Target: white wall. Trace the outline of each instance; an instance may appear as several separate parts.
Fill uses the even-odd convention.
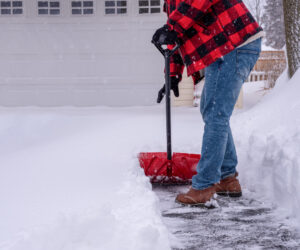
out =
[[[150,42],[153,32],[165,22],[165,14],[138,15],[138,0],[128,0],[128,14],[120,16],[104,16],[104,0],[95,0],[96,7],[94,15],[75,17],[70,14],[70,0],[61,0],[61,16],[42,17],[37,15],[37,0],[23,0],[24,15],[16,17],[11,16],[7,17],[0,16],[0,29],[2,33],[0,37],[0,105],[14,106],[19,105],[38,105],[42,106],[63,105],[77,105],[81,106],[96,105],[150,105],[155,103],[157,90],[163,83],[163,59]]]

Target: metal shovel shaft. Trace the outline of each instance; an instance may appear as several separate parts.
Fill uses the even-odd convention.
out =
[[[165,59],[165,88],[166,108],[166,122],[167,142],[167,158],[168,160],[172,160],[171,132],[171,107],[170,92],[171,88],[170,69],[170,58],[176,51],[180,46],[179,44],[176,44],[174,48],[172,50],[164,49],[162,48],[160,44],[153,42],[154,44],[164,57]]]
[[[171,131],[171,108],[170,91],[171,87],[170,70],[170,57],[167,52],[166,54],[165,52],[165,84],[166,112],[166,129],[167,135],[167,156],[168,160],[172,160],[172,150]]]

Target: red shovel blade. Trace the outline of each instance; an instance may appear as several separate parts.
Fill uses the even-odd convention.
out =
[[[157,152],[153,153],[140,153],[138,157],[139,159],[140,165],[144,170],[146,176],[150,177],[152,183],[161,183],[180,184],[187,183],[191,182],[192,176],[196,174],[196,168],[198,163],[200,159],[200,154],[174,153],[171,160],[167,160],[167,153]]]

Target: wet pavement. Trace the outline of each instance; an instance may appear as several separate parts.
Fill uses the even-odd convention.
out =
[[[289,249],[293,250],[300,249],[300,234],[292,226],[288,226],[283,220],[278,218],[278,210],[270,203],[255,199],[255,194],[246,190],[241,198],[231,198],[218,196],[217,200],[219,207],[212,209],[192,207],[186,207],[174,202],[176,194],[187,191],[188,186],[157,186],[152,188],[160,199],[160,206],[164,222],[169,230],[177,239],[171,244],[174,250],[185,249],[183,250],[217,249],[236,249],[240,250],[245,249],[262,249],[266,250],[277,249]]]

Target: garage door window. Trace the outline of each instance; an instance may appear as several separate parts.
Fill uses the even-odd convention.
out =
[[[58,1],[38,1],[38,14],[42,16],[47,15],[60,15],[60,2]]]
[[[121,0],[119,1],[105,1],[105,13],[106,15],[119,14],[126,14],[127,12],[127,1]]]
[[[160,1],[161,0],[139,0],[139,14],[152,14],[159,13],[161,12]]]
[[[94,14],[94,1],[72,1],[71,4],[72,11],[72,15],[89,15]]]
[[[23,14],[23,2],[21,1],[0,1],[0,11],[1,15],[19,15]]]

